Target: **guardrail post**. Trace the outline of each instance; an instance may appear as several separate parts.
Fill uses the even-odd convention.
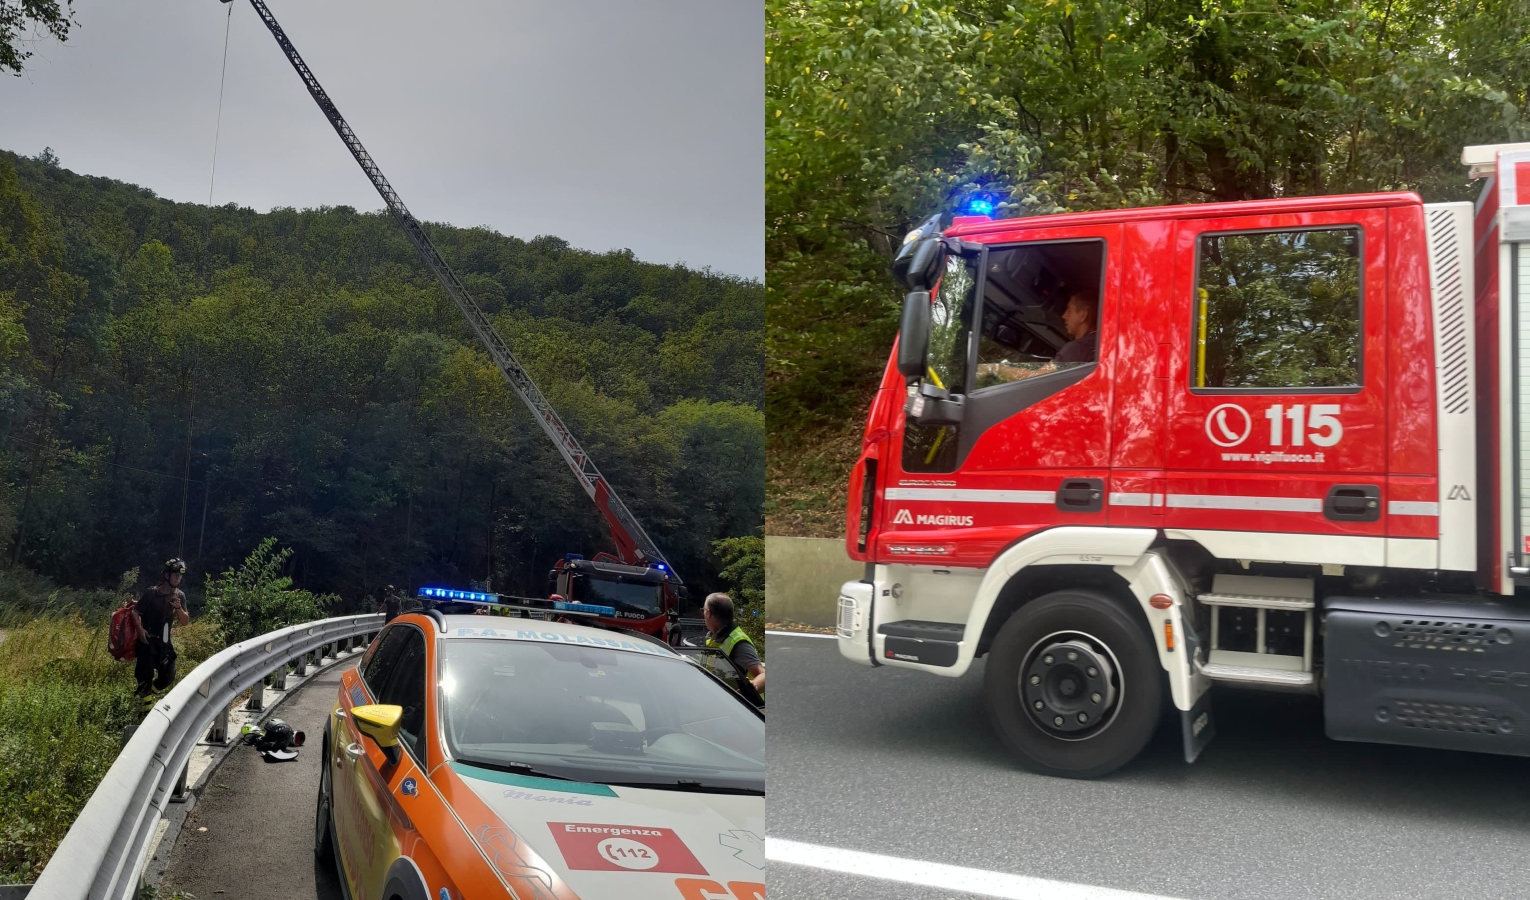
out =
[[[264,679],[260,679],[252,686],[249,700],[245,708],[252,711],[264,710]]]
[[[272,686],[273,690],[285,691],[287,687],[286,683],[288,670],[287,669],[287,663],[284,661],[277,669],[274,674]]]
[[[208,743],[219,744],[226,744],[228,740],[229,714],[226,706],[215,718],[206,738]]]
[[[189,771],[189,763],[183,767],[169,799],[170,802],[186,802],[188,795],[187,786]]]
[[[300,677],[306,676],[309,653],[305,652],[299,655],[294,662],[294,669],[293,674]]]

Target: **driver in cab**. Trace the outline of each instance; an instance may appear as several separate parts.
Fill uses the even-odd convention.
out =
[[[1096,361],[1098,340],[1097,325],[1098,301],[1092,291],[1079,290],[1072,293],[1062,314],[1065,329],[1071,340],[1060,348],[1052,361],[1057,365],[1090,363]]]

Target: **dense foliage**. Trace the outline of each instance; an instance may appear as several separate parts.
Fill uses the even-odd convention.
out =
[[[345,208],[271,211],[172,203],[131,185],[68,173],[48,154],[33,160],[5,154],[0,159],[0,542],[6,558],[75,585],[110,584],[128,564],[151,566],[178,552],[192,564],[188,587],[242,559],[268,535],[294,551],[284,572],[306,590],[357,599],[384,584],[492,582],[494,589],[545,595],[547,572],[558,555],[611,548],[594,507],[390,219]],[[759,282],[636,261],[628,251],[589,254],[550,236],[523,241],[484,230],[429,226],[433,238],[564,419],[696,593],[716,585],[713,541],[758,533],[763,501],[763,303]]]
[[[76,24],[73,17],[72,0],[45,0],[0,0],[0,71],[20,76],[24,62],[33,55],[28,45],[36,41],[36,34],[42,32],[59,41],[67,40],[70,28]]]
[[[716,543],[714,549],[721,566],[720,577],[735,606],[735,623],[746,632],[759,652],[763,655],[765,650],[765,603],[764,540],[761,535],[725,539]]]
[[[1530,81],[1530,16],[1523,0],[1470,0],[1447,4],[1400,0],[851,0],[767,0],[767,301],[771,324],[767,349],[773,532],[835,533],[841,498],[802,463],[841,473],[849,464],[811,451],[830,445],[853,457],[858,442],[849,437],[879,377],[896,325],[899,289],[886,274],[887,262],[907,229],[936,211],[950,214],[978,193],[998,200],[1000,215],[1372,190],[1413,189],[1434,201],[1471,196],[1459,155],[1462,145],[1525,140],[1530,131],[1520,119]],[[835,494],[823,504],[814,491]]]

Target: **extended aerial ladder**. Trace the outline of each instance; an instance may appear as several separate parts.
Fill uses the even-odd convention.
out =
[[[664,572],[666,597],[676,601],[681,579],[605,478],[497,332],[459,278],[441,256],[417,219],[412,215],[323,88],[263,1],[249,0],[304,83],[308,91],[381,196],[388,209],[431,272],[457,306],[515,392],[550,439],[603,516],[618,550],[613,560],[627,566]]]

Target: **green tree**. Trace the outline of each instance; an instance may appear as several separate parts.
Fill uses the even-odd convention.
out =
[[[323,618],[326,608],[339,599],[331,596],[319,596],[292,588],[292,579],[281,575],[280,571],[292,553],[291,548],[276,549],[276,538],[267,538],[258,545],[237,569],[231,568],[221,576],[209,576],[206,590],[206,614],[217,624],[221,638],[229,645],[284,627]]]
[[[65,0],[62,5],[56,0],[0,0],[0,71],[7,70],[19,77],[24,62],[33,54],[25,45],[34,39],[25,37],[25,32],[40,29],[60,42],[67,40],[70,28],[76,24],[73,17],[72,0]]]
[[[736,624],[746,632],[763,657],[765,649],[764,616],[765,603],[764,538],[756,535],[723,539],[713,543],[713,550],[718,562],[720,576],[734,602]]]
[[[18,518],[26,539],[4,545],[10,557],[73,584],[109,585],[124,566],[182,554],[198,573],[234,566],[266,535],[292,551],[280,573],[304,589],[359,599],[379,587],[490,580],[501,591],[541,594],[553,561],[570,551],[590,555],[612,547],[596,509],[391,219],[348,209],[254,211],[170,203],[131,185],[76,175],[43,160],[0,154],[0,355],[0,459],[0,535]],[[670,561],[703,593],[718,579],[711,541],[750,532],[761,519],[763,316],[760,283],[638,261],[626,253],[586,253],[552,237],[523,242],[485,230],[432,226],[433,239],[493,312],[496,326]]]

